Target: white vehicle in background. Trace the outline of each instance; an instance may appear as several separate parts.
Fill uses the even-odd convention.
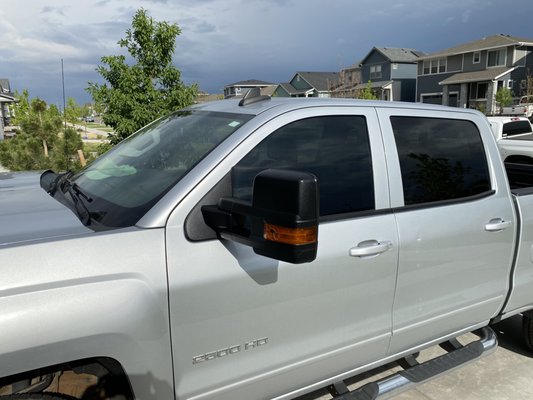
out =
[[[503,160],[507,163],[533,164],[533,127],[528,118],[520,117],[501,116],[499,117],[488,117],[493,133],[498,143]]]
[[[503,107],[502,114],[505,115],[509,115],[524,116],[530,119],[533,115],[533,98],[530,96],[522,96],[517,104],[507,107]]]

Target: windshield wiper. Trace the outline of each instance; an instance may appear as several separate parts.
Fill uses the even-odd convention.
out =
[[[88,209],[82,200],[82,198],[88,202],[92,202],[92,198],[85,194],[76,183],[72,183],[68,178],[73,174],[69,170],[65,175],[64,179],[61,180],[60,186],[62,193],[68,192],[72,199],[74,208],[80,220],[84,225],[88,226],[91,222],[91,218],[90,213]]]
[[[68,193],[72,199],[72,203],[68,204],[69,208],[73,209],[82,223],[87,226],[91,224],[91,216],[89,211],[82,199],[83,199],[89,203],[93,201],[91,197],[84,193],[80,187],[75,183],[71,182],[69,178],[73,175],[72,170],[62,174],[57,174],[50,170],[48,170],[41,175],[40,184],[43,189],[54,198],[58,188],[63,194]]]

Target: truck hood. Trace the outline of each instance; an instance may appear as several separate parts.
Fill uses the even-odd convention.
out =
[[[73,213],[73,212],[50,196],[41,188],[39,183],[40,173],[36,172],[22,172],[18,173],[0,173],[0,246],[25,241],[92,232],[89,228],[85,227]]]

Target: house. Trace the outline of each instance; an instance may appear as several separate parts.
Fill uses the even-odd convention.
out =
[[[287,83],[280,83],[274,91],[273,96],[286,97],[331,97],[331,90],[339,85],[339,72],[296,72],[292,79]]]
[[[238,82],[224,86],[224,98],[226,99],[234,97],[242,97],[251,89],[256,87],[260,89],[262,95],[272,95],[277,85],[278,84],[257,80],[251,79]]]
[[[344,98],[355,98],[357,94],[358,90],[356,89],[357,85],[361,82],[361,71],[360,62],[359,62],[346,68],[341,69],[337,86],[333,86],[331,90],[331,97]]]
[[[417,64],[419,57],[425,55],[425,53],[412,49],[405,48],[373,47],[369,53],[364,57],[360,64],[361,72],[361,81],[356,87],[357,90],[365,89],[369,84],[377,97],[382,100],[395,101],[416,101],[416,92]]]
[[[9,80],[4,78],[0,78],[0,140],[4,140],[4,127],[9,125],[10,120],[11,116],[9,108],[10,104],[17,102],[13,92],[12,92],[10,87]]]
[[[418,62],[417,81],[417,101],[468,108],[475,108],[494,115],[497,111],[495,95],[499,88],[506,87],[512,90],[514,96],[519,96],[527,91],[529,70],[533,71],[533,39],[525,39],[503,34],[499,34],[470,42],[421,57]]]

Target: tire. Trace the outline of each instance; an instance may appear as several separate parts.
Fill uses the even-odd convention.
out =
[[[526,345],[528,349],[533,351],[533,317],[529,315],[523,315],[522,327],[523,337]]]

